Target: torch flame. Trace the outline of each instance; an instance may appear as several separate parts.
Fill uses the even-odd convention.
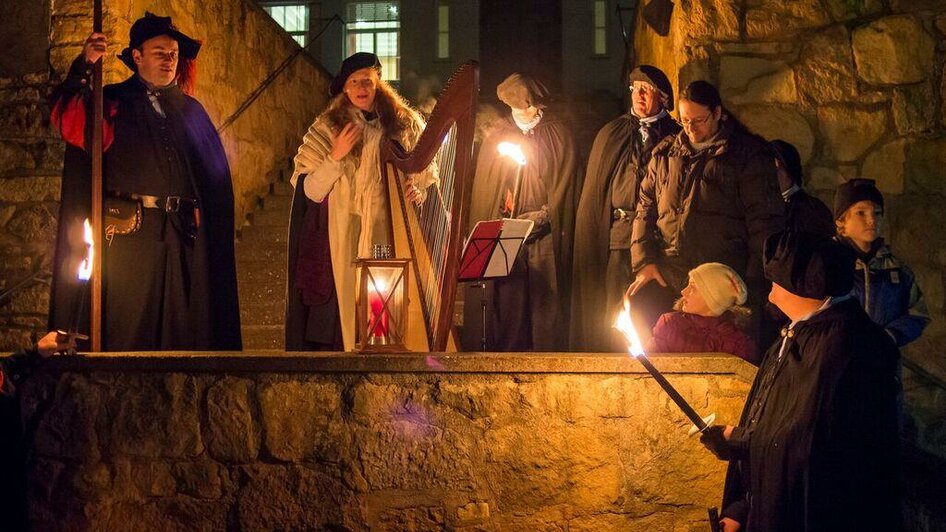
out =
[[[519,144],[508,142],[501,142],[498,146],[498,151],[501,155],[506,156],[514,160],[518,165],[523,166],[526,164],[526,160]]]
[[[78,279],[84,281],[88,281],[91,277],[93,267],[94,251],[94,237],[92,228],[88,217],[84,222],[84,239],[87,246],[87,251],[85,259],[80,263],[77,274]]]
[[[623,334],[628,343],[628,347],[629,353],[635,357],[644,355],[643,345],[634,326],[630,316],[629,308],[629,304],[625,303],[624,308],[618,315],[613,326],[616,329]]]

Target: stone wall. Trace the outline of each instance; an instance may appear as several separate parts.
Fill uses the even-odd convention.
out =
[[[91,2],[84,0],[54,0],[50,2],[4,2],[0,7],[0,42],[9,53],[0,62],[0,291],[36,270],[48,277],[56,229],[63,144],[49,124],[49,110],[44,98],[67,71],[91,29]],[[251,0],[161,1],[122,0],[105,2],[104,25],[112,54],[105,59],[106,82],[118,82],[131,73],[114,55],[127,45],[129,27],[146,10],[173,17],[176,26],[204,43],[198,62],[198,81],[195,95],[206,107],[214,123],[220,125],[273,70],[299,47]],[[246,112],[221,134],[233,175],[238,226],[287,166],[310,122],[326,102],[329,75],[304,53],[276,80]],[[44,330],[48,303],[48,285],[36,282],[0,310],[0,351],[27,344],[30,333]]]
[[[535,354],[423,356],[305,355],[290,357],[180,353],[157,356],[106,355],[55,359],[22,388],[24,420],[31,449],[29,497],[33,524],[39,530],[459,530],[706,530],[706,507],[718,504],[725,467],[687,433],[688,422],[639,364],[623,355],[565,356]],[[701,413],[716,412],[720,421],[737,419],[754,370],[735,356],[655,357],[654,362]]]
[[[946,146],[946,3],[936,0],[683,0],[676,2],[669,36],[659,38],[638,16],[634,44],[637,62],[656,64],[665,70],[679,89],[695,79],[707,79],[719,87],[727,106],[751,129],[769,139],[780,138],[793,143],[801,153],[806,172],[806,187],[831,204],[835,186],[855,175],[875,179],[886,198],[886,238],[917,275],[933,320],[921,339],[905,349],[904,354],[941,378],[946,378],[944,292],[946,270]],[[930,385],[907,370],[905,387],[922,443],[946,457],[946,391]]]

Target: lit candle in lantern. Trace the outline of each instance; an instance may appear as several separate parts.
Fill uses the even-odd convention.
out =
[[[618,315],[613,327],[622,333],[627,341],[629,353],[642,364],[687,417],[694,425],[696,431],[703,432],[715,418],[715,414],[711,414],[705,418],[701,418],[697,412],[691,406],[653,365],[645,355],[642,343],[630,317],[629,306],[626,302],[625,307]]]
[[[517,165],[517,169],[513,188],[512,197],[508,201],[509,205],[510,217],[515,217],[518,210],[518,198],[521,187],[521,179],[522,169],[527,163],[526,159],[520,145],[510,142],[505,141],[498,144],[497,148],[500,155],[508,157],[514,161]]]
[[[389,291],[387,284],[383,279],[376,279],[372,278],[369,282],[369,301],[371,313],[371,320],[369,326],[370,336],[381,338],[386,338],[389,330],[388,315],[384,303]]]

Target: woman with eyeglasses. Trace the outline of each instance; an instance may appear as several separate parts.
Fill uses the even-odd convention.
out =
[[[381,63],[374,53],[358,52],[346,59],[331,84],[329,104],[309,128],[294,160],[294,171],[290,180],[295,189],[290,226],[286,350],[352,350],[354,346],[355,258],[371,256],[372,246],[391,244],[388,198],[380,170],[380,145],[383,138],[393,139],[409,150],[414,145],[424,128],[423,120],[388,83],[381,79]],[[433,163],[428,170],[408,179],[405,198],[419,204],[425,199],[427,187],[437,182],[435,167]]]
[[[707,81],[694,81],[680,95],[678,104],[683,131],[665,139],[656,146],[640,189],[631,240],[632,267],[636,277],[626,292],[638,320],[649,330],[661,314],[670,310],[677,295],[687,282],[687,273],[701,263],[718,262],[733,268],[747,283],[750,310],[757,316],[766,293],[761,264],[762,245],[766,237],[782,228],[784,209],[771,157],[767,152],[765,140],[753,134],[723,106],[718,90]],[[757,337],[757,319],[749,331]]]

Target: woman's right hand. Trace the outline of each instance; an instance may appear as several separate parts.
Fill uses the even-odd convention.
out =
[[[106,54],[107,48],[107,37],[101,33],[93,32],[86,40],[84,44],[82,53],[87,63],[93,64]]]
[[[723,532],[738,532],[741,528],[741,524],[733,519],[726,517],[721,519],[720,523],[722,526]]]
[[[332,148],[329,155],[332,160],[338,162],[350,153],[353,148],[361,138],[363,126],[353,122],[348,122],[337,134],[333,133],[332,142]]]

